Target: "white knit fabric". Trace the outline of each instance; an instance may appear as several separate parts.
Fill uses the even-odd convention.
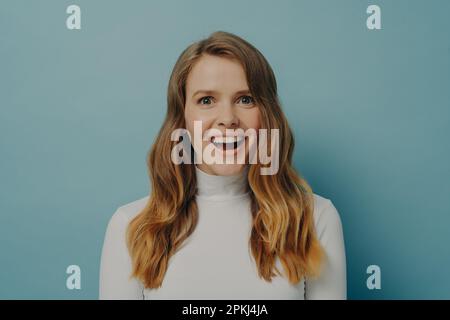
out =
[[[119,207],[110,219],[105,235],[100,267],[99,299],[295,299],[346,299],[346,260],[342,224],[338,212],[330,200],[314,193],[314,221],[318,237],[326,253],[326,260],[320,278],[303,280],[295,285],[290,284],[285,277],[275,276],[270,283],[259,277],[249,246],[251,223],[250,201],[247,175],[248,167],[242,174],[231,176],[218,176],[207,174],[196,167],[198,188],[197,201],[199,213],[199,221],[194,233],[186,240],[181,249],[171,259],[161,287],[157,289],[146,289],[140,281],[128,278],[131,272],[131,260],[126,246],[125,235],[126,228],[130,220],[143,209],[148,200],[148,196]],[[277,260],[278,271],[285,272],[279,260]]]

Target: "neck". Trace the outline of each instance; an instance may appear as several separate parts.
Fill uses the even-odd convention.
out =
[[[248,180],[248,165],[245,165],[244,169],[239,174],[223,176],[209,174],[203,171],[196,166],[195,167],[197,182],[197,196],[202,198],[221,199],[225,199],[243,196],[249,192]]]

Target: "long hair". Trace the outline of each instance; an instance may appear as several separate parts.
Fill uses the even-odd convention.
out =
[[[167,101],[167,114],[160,130],[147,156],[147,163],[151,184],[149,199],[145,207],[130,223],[127,230],[127,244],[132,263],[130,278],[135,277],[141,281],[146,288],[157,288],[161,286],[168,266],[169,260],[194,231],[198,220],[198,209],[196,201],[197,184],[194,164],[174,164],[171,159],[171,150],[179,142],[171,141],[171,135],[174,130],[185,127],[184,109],[186,98],[185,93],[186,79],[195,62],[206,54],[239,60],[245,72],[249,89],[256,102],[261,114],[261,128],[279,129],[279,171],[273,175],[260,175],[261,163],[251,164],[248,173],[251,200],[252,228],[249,240],[249,248],[256,264],[259,276],[269,282],[276,273],[281,274],[276,265],[276,258],[279,258],[289,282],[296,285],[303,277],[315,277],[319,275],[324,253],[316,235],[313,218],[314,203],[312,190],[310,186],[292,166],[292,155],[294,147],[294,137],[278,100],[276,79],[269,64],[261,53],[251,44],[234,34],[219,31],[213,33],[207,38],[189,45],[180,55],[174,67],[168,84]]]

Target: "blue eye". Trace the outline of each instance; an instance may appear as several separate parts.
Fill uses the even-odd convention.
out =
[[[200,104],[211,104],[211,98],[213,97],[209,96],[206,96],[201,98],[198,100],[199,105]]]
[[[251,104],[255,101],[254,100],[251,96],[249,96],[245,95],[247,96],[242,96],[241,99],[242,103],[245,104]]]

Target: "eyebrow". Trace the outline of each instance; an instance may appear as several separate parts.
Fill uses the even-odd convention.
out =
[[[194,97],[199,94],[202,93],[206,95],[214,95],[218,93],[217,91],[213,90],[198,90],[191,96]],[[246,89],[245,90],[241,90],[235,93],[235,95],[248,94],[250,94],[250,90]]]

